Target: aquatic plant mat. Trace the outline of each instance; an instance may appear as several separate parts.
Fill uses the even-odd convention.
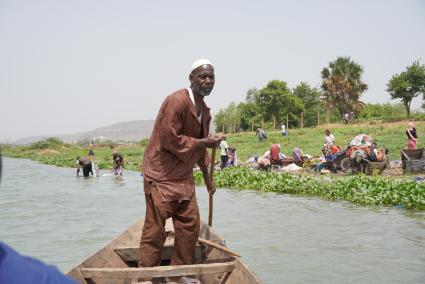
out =
[[[321,176],[303,176],[281,173],[257,171],[242,167],[229,167],[216,172],[214,178],[217,188],[243,189],[313,196],[318,196],[330,200],[344,200],[365,205],[378,205],[393,206],[423,210],[425,209],[425,183],[412,180],[390,179],[388,177],[357,175],[341,177]],[[194,172],[195,178],[198,185],[203,183],[202,174],[199,172]]]

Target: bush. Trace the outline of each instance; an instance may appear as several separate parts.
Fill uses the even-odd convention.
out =
[[[357,117],[361,120],[376,120],[395,121],[402,120],[406,118],[406,112],[404,107],[402,103],[394,104],[387,103],[381,104],[367,104],[361,111]]]
[[[140,146],[145,147],[148,145],[149,141],[149,140],[150,139],[146,138],[144,139],[143,139],[139,142]]]
[[[61,140],[55,137],[52,137],[44,140],[35,142],[28,146],[27,148],[33,150],[41,149],[54,148],[59,148],[65,146],[65,143]]]

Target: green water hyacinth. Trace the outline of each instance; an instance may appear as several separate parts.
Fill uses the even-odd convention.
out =
[[[425,210],[425,183],[413,181],[385,179],[379,176],[370,176],[360,175],[345,177],[299,176],[295,175],[278,173],[257,171],[241,167],[229,167],[215,173],[214,178],[217,188],[243,189],[313,196],[318,196],[330,200],[344,200],[365,205],[373,205],[396,206],[402,208],[407,208]],[[194,172],[196,182],[199,186],[203,182],[201,172]]]

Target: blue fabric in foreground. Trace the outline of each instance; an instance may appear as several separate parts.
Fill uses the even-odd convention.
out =
[[[55,283],[74,284],[78,283],[71,278],[64,275],[54,266],[45,264],[37,259],[21,255],[9,246],[2,242],[0,242],[0,283],[15,284],[57,284]]]

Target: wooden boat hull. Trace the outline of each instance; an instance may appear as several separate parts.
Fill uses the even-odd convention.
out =
[[[219,283],[234,284],[239,283],[252,284],[262,283],[248,267],[238,258],[233,257],[222,250],[201,244],[197,244],[195,256],[195,264],[191,265],[169,266],[166,265],[152,268],[137,268],[138,250],[142,228],[144,221],[140,220],[114,239],[104,247],[70,270],[67,274],[76,280],[81,283],[137,283],[137,279],[156,277],[159,279],[165,279],[163,277],[190,275],[199,279],[202,284],[212,284]],[[225,247],[225,241],[218,235],[207,225],[203,223],[201,225],[200,237]],[[167,264],[171,258],[174,241],[173,236],[168,236],[163,251],[163,263]],[[167,221],[166,230],[172,230],[172,223]]]

